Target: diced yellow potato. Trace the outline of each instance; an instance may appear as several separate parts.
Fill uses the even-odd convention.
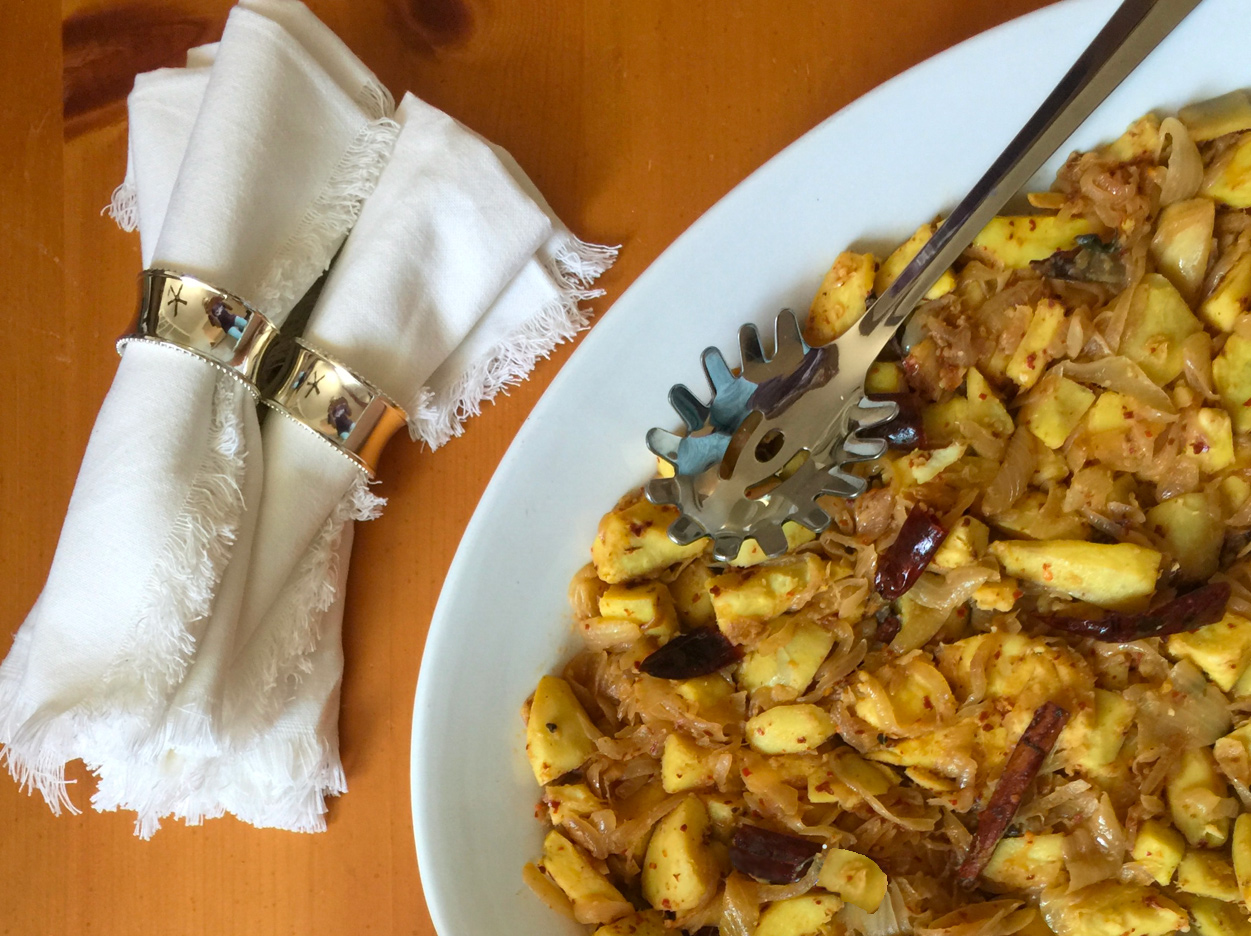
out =
[[[1208,324],[1224,332],[1232,331],[1237,317],[1251,307],[1251,252],[1239,258],[1226,273],[1210,296],[1200,305],[1199,314]]]
[[[677,731],[666,736],[661,763],[663,789],[670,794],[707,787],[715,786],[715,776],[706,759],[707,751],[690,738]]]
[[[967,448],[966,443],[954,442],[944,447],[930,450],[916,450],[893,462],[902,486],[907,486],[923,484],[931,481],[963,456]]]
[[[1225,901],[1238,901],[1239,892],[1232,864],[1220,854],[1212,851],[1190,850],[1184,855],[1178,866],[1176,874],[1176,885],[1181,891]]]
[[[1058,449],[1077,426],[1095,400],[1095,394],[1086,387],[1056,373],[1047,376],[1031,393],[1020,414],[1021,422],[1041,441],[1051,449]]]
[[[973,636],[940,646],[936,652],[938,668],[959,699],[967,699],[974,686],[972,664],[979,651],[988,643],[993,647],[985,664],[985,699],[1005,698],[1032,711],[1049,697],[1045,694],[1068,686],[1076,687],[1091,678],[1082,669],[1081,659],[1072,650],[1018,633],[993,632]],[[1040,692],[1044,693],[1041,698],[1034,698]]]
[[[1224,778],[1218,771],[1213,755],[1208,748],[1192,748],[1183,752],[1166,784],[1166,793],[1171,816],[1174,824],[1193,847],[1220,847],[1228,840],[1230,822],[1226,817],[1213,815],[1221,808],[1228,793],[1228,787]]]
[[[1186,842],[1181,833],[1164,823],[1154,819],[1148,819],[1143,822],[1139,829],[1132,851],[1132,858],[1142,866],[1161,886],[1168,886],[1185,852]]]
[[[1010,437],[1015,428],[1011,415],[1007,411],[1001,400],[978,369],[971,366],[966,374],[966,395],[968,402],[968,413],[971,418],[998,438],[1003,439]]]
[[[985,879],[1015,891],[1037,891],[1062,884],[1066,877],[1064,854],[1066,836],[1054,833],[1042,834],[1026,833],[1018,837],[1001,839],[983,873]]]
[[[1208,897],[1197,897],[1188,900],[1188,906],[1193,922],[1192,931],[1199,936],[1251,936],[1251,924],[1238,906]]]
[[[719,869],[706,840],[709,829],[708,810],[698,796],[691,794],[657,824],[648,845],[642,869],[641,888],[644,897],[656,910],[682,912],[698,905],[711,887],[715,886],[720,877]]]
[[[1251,814],[1244,813],[1236,817],[1231,844],[1232,861],[1239,894],[1238,899],[1251,907]]]
[[[762,911],[755,932],[756,936],[816,936],[842,906],[842,901],[832,894],[810,893],[804,895],[773,902]]]
[[[1224,536],[1224,523],[1213,498],[1202,491],[1169,498],[1149,510],[1146,515],[1148,527],[1161,538],[1167,551],[1175,558],[1185,579],[1192,582],[1205,581],[1217,571],[1220,551]],[[1232,679],[1228,685],[1221,686],[1227,692],[1232,685]]]
[[[969,402],[964,396],[954,396],[947,400],[925,406],[922,410],[922,424],[929,444],[946,446],[961,439],[960,422],[971,418]]]
[[[808,800],[813,804],[837,803],[845,809],[853,809],[862,803],[863,799],[858,790],[873,796],[883,795],[897,784],[897,777],[888,767],[870,762],[848,747],[840,747],[828,755],[828,764],[812,772],[808,778]]]
[[[903,368],[896,362],[881,362],[875,361],[869,367],[865,380],[865,388],[866,394],[889,394],[905,392],[907,388],[906,378]]]
[[[1058,251],[1075,247],[1077,237],[1093,232],[1088,221],[1080,217],[1062,219],[1055,215],[1032,215],[1028,216],[997,216],[974,239],[972,247],[984,259],[1008,269],[1024,269],[1032,262],[1046,259]]]
[[[549,816],[553,825],[559,826],[569,819],[589,815],[594,812],[607,808],[608,804],[593,793],[585,783],[577,783],[568,785],[548,785],[544,792],[544,801],[548,804]]]
[[[740,620],[766,621],[802,606],[825,581],[827,564],[814,553],[808,552],[744,570],[730,570],[713,578],[708,588],[717,622],[723,629],[732,622]]]
[[[656,456],[656,468],[657,476],[661,478],[671,478],[675,476],[676,470],[673,465],[663,458]]]
[[[720,674],[716,673],[674,682],[674,689],[681,697],[694,704],[702,714],[715,709],[734,692],[734,686],[732,682]]]
[[[1106,544],[1067,540],[1047,541],[997,541],[989,549],[1008,574],[1105,608],[1122,609],[1141,606],[1154,592],[1161,559],[1160,552],[1130,543]]]
[[[740,664],[736,676],[739,684],[750,691],[773,685],[784,685],[801,692],[810,684],[817,670],[833,646],[834,636],[832,631],[810,620],[795,619],[794,634],[786,644],[772,653],[751,652],[746,655]]]
[[[775,706],[748,720],[746,724],[746,735],[751,748],[765,754],[784,754],[815,750],[835,733],[835,726],[829,715],[817,706],[804,703]]]
[[[931,238],[938,228],[938,222],[923,225],[903,244],[888,256],[879,269],[875,278],[874,291],[880,297],[899,276],[924,245]],[[956,286],[955,276],[948,270],[925,295],[925,299],[935,299],[952,291]]]
[[[994,514],[991,518],[997,528],[1033,540],[1082,539],[1089,535],[1089,526],[1080,514],[1050,511],[1046,509],[1048,500],[1047,495],[1039,491],[1027,491],[1012,507]]]
[[[1200,194],[1237,209],[1251,207],[1251,134],[1243,133],[1234,146],[1222,153],[1208,169]]]
[[[1189,413],[1183,426],[1182,452],[1185,457],[1194,461],[1201,471],[1211,474],[1218,473],[1234,463],[1235,458],[1232,421],[1229,413],[1221,409],[1201,408]]]
[[[1061,454],[1047,447],[1035,447],[1037,464],[1033,480],[1033,484],[1044,488],[1051,484],[1065,479],[1070,473],[1067,463]]]
[[[741,794],[733,793],[706,792],[701,795],[707,809],[714,836],[720,839],[727,839],[731,837],[746,807],[745,806]]]
[[[816,346],[827,344],[841,335],[865,313],[869,298],[873,291],[877,262],[873,255],[845,251],[838,256],[824,278],[811,304],[803,335],[809,345]]]
[[[668,526],[679,516],[677,508],[655,505],[642,499],[627,507],[615,509],[601,519],[597,535],[592,545],[592,559],[599,577],[612,585],[654,574],[675,563],[699,555],[707,544],[702,540],[686,546],[677,545],[667,535]]]
[[[885,896],[888,884],[887,876],[872,859],[851,850],[832,848],[826,851],[823,864],[818,879],[818,886],[839,896],[843,901],[868,913],[875,913]]]
[[[1182,341],[1203,328],[1190,310],[1184,298],[1166,278],[1159,274],[1147,274],[1136,289],[1127,318],[1120,346],[1120,353],[1136,362],[1153,381],[1162,386],[1170,382],[1180,374],[1183,368]]]
[[[1251,497],[1251,483],[1239,476],[1231,475],[1222,479],[1220,485],[1221,502],[1226,514],[1232,514],[1242,509]]]
[[[1168,639],[1168,651],[1174,658],[1187,659],[1203,670],[1206,676],[1225,692],[1229,692],[1251,665],[1251,622],[1231,612],[1227,612],[1222,620],[1191,632],[1172,635]]]
[[[1062,901],[1057,901],[1053,912],[1048,914],[1047,922],[1055,932],[1072,936],[1165,936],[1188,928],[1188,916],[1178,904],[1151,888],[1107,880],[1081,888]]]
[[[609,923],[634,911],[633,907],[609,880],[595,868],[579,849],[559,832],[553,830],[544,838],[543,855],[540,866],[568,896],[573,904],[575,918],[582,923]]]
[[[1244,90],[1235,90],[1214,98],[1183,107],[1178,113],[1179,120],[1184,124],[1192,139],[1197,143],[1207,142],[1229,133],[1251,130],[1251,101]]]
[[[1231,780],[1245,787],[1251,786],[1251,722],[1245,722],[1237,728],[1214,743],[1213,748],[1214,756],[1224,774]],[[1245,673],[1243,678],[1232,694],[1238,699],[1240,686],[1248,681]]]
[[[1012,610],[1016,602],[1022,595],[1017,580],[1010,578],[1003,578],[999,581],[982,583],[973,594],[972,601],[977,608],[988,611],[1008,612]]]
[[[1086,430],[1092,433],[1120,430],[1124,429],[1134,422],[1135,417],[1136,403],[1132,398],[1113,391],[1107,391],[1100,394],[1093,405],[1087,412],[1084,418]]]
[[[743,543],[738,554],[729,564],[737,568],[744,568],[760,564],[769,558],[759,546],[755,539],[747,539]],[[790,521],[785,521],[782,526],[783,533],[787,542],[787,552],[791,552],[800,546],[810,542],[816,538],[816,534],[807,528],[797,523]]]
[[[527,724],[526,753],[539,785],[546,784],[579,767],[597,749],[593,740],[599,733],[574,694],[568,683],[558,677],[546,676],[541,679],[534,695]]]
[[[1193,303],[1198,297],[1207,269],[1212,248],[1215,217],[1215,202],[1206,198],[1194,198],[1165,206],[1161,211],[1150,250],[1158,271],[1173,285],[1188,303]]]
[[[1059,301],[1044,297],[1033,311],[1030,323],[1022,340],[1009,360],[1005,370],[1007,376],[1025,390],[1033,387],[1045,371],[1051,359],[1048,349],[1055,341],[1065,320],[1065,308]]]
[[[989,529],[982,522],[971,516],[963,515],[936,552],[931,564],[938,569],[949,570],[972,564],[978,560],[987,549],[989,538]]]
[[[655,637],[662,644],[678,634],[678,624],[674,603],[668,588],[661,582],[649,582],[637,585],[610,585],[598,601],[601,618],[627,621],[638,626],[645,635]]]
[[[1101,155],[1120,162],[1130,162],[1146,159],[1153,161],[1157,159],[1161,149],[1160,120],[1152,114],[1147,114],[1133,123],[1118,139],[1102,148]]]
[[[595,930],[592,936],[670,936],[671,932],[664,925],[664,919],[660,911],[648,910],[630,914],[614,922],[601,927]]]
[[[1119,693],[1097,688],[1094,691],[1094,709],[1088,718],[1075,720],[1074,742],[1068,752],[1072,764],[1085,773],[1098,773],[1113,762],[1120,751],[1135,714],[1135,706]]]
[[[1212,374],[1215,385],[1223,404],[1231,417],[1233,428],[1240,433],[1251,431],[1251,340],[1238,334],[1230,334],[1221,352],[1212,362]]]
[[[683,625],[693,628],[712,624],[715,619],[709,588],[713,575],[706,564],[701,560],[695,560],[686,565],[669,587],[679,619]]]

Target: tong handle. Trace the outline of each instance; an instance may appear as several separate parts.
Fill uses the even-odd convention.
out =
[[[1005,204],[1034,176],[1052,154],[1201,0],[1125,0],[1031,118],[889,288],[870,307],[859,323],[860,335],[880,338],[879,350],[926,293]]]

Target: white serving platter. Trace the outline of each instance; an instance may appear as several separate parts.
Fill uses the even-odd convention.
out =
[[[655,466],[642,441],[649,427],[677,424],[665,398],[671,383],[705,387],[698,356],[708,344],[719,344],[734,364],[737,325],[749,320],[764,325],[784,306],[804,311],[832,258],[848,245],[892,245],[956,202],[986,168],[1115,9],[1116,0],[1069,0],[984,33],[898,76],[829,118],[760,168],[690,227],[627,291],[589,334],[526,420],[481,499],[449,571],[429,632],[417,686],[411,752],[412,809],[422,885],[440,936],[541,936],[588,931],[550,912],[522,883],[521,866],[539,855],[542,832],[533,812],[540,795],[525,759],[520,706],[542,674],[556,670],[572,648],[566,592],[570,576],[585,563],[598,520],[625,491],[645,481]],[[1165,111],[1251,83],[1251,4],[1244,0],[1206,0],[1098,110],[1040,176],[1046,186],[1066,152],[1110,139],[1147,110]]]

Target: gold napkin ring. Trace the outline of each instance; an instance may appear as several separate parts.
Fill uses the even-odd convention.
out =
[[[263,402],[280,413],[319,435],[372,477],[383,448],[395,432],[407,423],[407,414],[395,401],[351,369],[297,338],[295,352],[284,376]]]
[[[201,358],[244,382],[253,395],[259,397],[260,374],[265,354],[280,332],[267,317],[240,298],[188,275],[168,270],[149,269],[140,273],[140,297],[136,320],[130,331],[116,342],[120,354],[130,342],[145,341],[168,345]]]

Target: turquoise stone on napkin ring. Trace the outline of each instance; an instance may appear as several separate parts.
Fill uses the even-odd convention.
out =
[[[351,369],[297,338],[294,354],[283,377],[262,402],[317,434],[373,477],[381,452],[393,434],[407,423],[407,414],[395,401]]]
[[[261,371],[266,353],[279,333],[278,328],[263,314],[238,297],[189,275],[163,269],[149,269],[141,272],[139,306],[134,326],[116,343],[120,354],[129,342],[146,341],[168,345],[201,358],[244,382],[254,396],[258,396]]]

